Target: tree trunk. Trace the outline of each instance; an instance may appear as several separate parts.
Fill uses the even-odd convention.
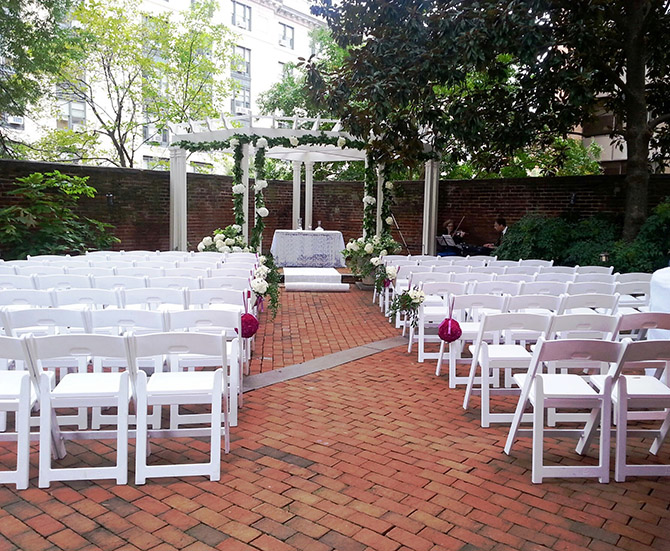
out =
[[[647,122],[648,114],[646,98],[646,53],[644,29],[645,6],[647,2],[643,0],[634,0],[627,7],[625,43],[624,47],[626,55],[626,88],[625,93],[626,125],[625,134],[627,147],[626,204],[623,234],[624,241],[633,241],[647,216],[649,175],[649,145],[651,134]]]

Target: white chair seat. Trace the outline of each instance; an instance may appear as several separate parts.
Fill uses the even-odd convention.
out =
[[[567,374],[543,374],[545,399],[548,401],[554,398],[564,400],[562,399],[576,398],[583,400],[589,397],[594,397],[599,394],[587,383],[585,379],[577,375]],[[527,372],[514,377],[516,383],[522,388],[528,375]],[[530,397],[531,401],[534,401],[535,389],[531,386]]]
[[[670,398],[670,388],[658,379],[652,376],[640,375],[625,375],[627,386],[627,392],[629,397],[637,400],[647,398],[651,399],[662,398]],[[592,384],[600,389],[604,382],[605,376],[601,375],[594,375],[589,378]],[[612,398],[616,403],[616,393]]]
[[[211,391],[214,380],[214,371],[203,371],[201,372],[170,372],[156,373],[149,378],[147,385],[147,390],[151,395],[149,401],[150,405],[155,400],[158,395],[182,396],[191,392],[203,393],[207,391]],[[207,402],[211,402],[211,398],[205,397]],[[191,399],[190,397],[187,403],[193,403]]]
[[[121,385],[121,373],[117,372],[115,373],[70,373],[65,376],[51,393],[52,398],[57,399],[68,399],[81,397],[82,393],[86,394],[88,398],[116,397],[120,391]]]
[[[491,360],[500,361],[508,360],[513,361],[525,360],[530,361],[531,355],[525,348],[519,345],[507,345],[504,344],[500,345],[492,345],[488,347],[489,357]],[[470,345],[469,349],[472,353],[475,349],[475,345]]]
[[[0,401],[7,402],[5,401],[19,400],[22,382],[26,373],[25,371],[10,371],[1,371],[1,380]],[[31,385],[30,392],[30,399],[31,403],[34,403],[37,397],[34,385]]]

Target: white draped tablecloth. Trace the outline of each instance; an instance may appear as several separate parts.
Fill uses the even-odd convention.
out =
[[[342,233],[338,231],[326,231],[276,230],[273,237],[271,248],[271,252],[278,266],[331,267],[345,267],[342,251],[345,247]]]
[[[670,267],[655,271],[652,276],[650,287],[650,311],[666,312],[670,313]],[[648,333],[648,339],[670,339],[670,330],[651,329]]]

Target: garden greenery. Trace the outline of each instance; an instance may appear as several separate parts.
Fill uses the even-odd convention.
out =
[[[83,197],[94,198],[97,189],[87,184],[88,177],[69,176],[56,171],[48,173],[34,173],[16,180],[14,189],[7,192],[12,204],[0,210],[0,255],[5,259],[24,259],[29,255],[82,253],[91,249],[107,249],[120,241],[110,231],[113,226],[93,219],[78,216],[74,210],[79,199]]]
[[[601,265],[600,256],[603,252],[609,255],[608,265],[613,265],[616,272],[651,272],[667,266],[670,259],[670,197],[666,200],[655,207],[651,215],[646,220],[636,238],[629,243],[621,239],[621,225],[616,223],[615,219],[602,215],[573,221],[566,216],[551,218],[538,215],[526,215],[508,229],[503,244],[495,251],[499,259],[516,260],[520,258],[554,259],[555,265]]]

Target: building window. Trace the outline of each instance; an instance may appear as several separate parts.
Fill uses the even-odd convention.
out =
[[[236,76],[242,75],[250,78],[251,75],[250,70],[251,54],[251,50],[247,48],[240,46],[235,46],[235,58],[233,70]]]
[[[232,99],[231,112],[235,115],[246,115],[250,113],[251,103],[251,94],[249,82],[238,81],[239,89],[236,90]]]
[[[1,118],[2,126],[9,128],[13,130],[21,130],[21,131],[25,129],[25,120],[23,116],[11,115],[4,113]]]
[[[214,171],[214,165],[211,163],[194,161],[190,161],[190,166],[191,172],[202,174],[212,174]]]
[[[294,28],[290,26],[283,23],[279,23],[280,27],[279,36],[279,45],[287,48],[294,49]]]
[[[143,138],[145,142],[149,143],[149,145],[159,145],[165,147],[169,145],[169,129],[165,128],[159,131],[153,124],[145,124],[143,127]]]
[[[165,171],[169,170],[169,158],[149,156],[144,155],[143,160],[144,168],[150,170],[156,170]]]
[[[240,2],[233,0],[233,5],[232,24],[237,27],[246,30],[251,31],[251,7],[244,4]]]
[[[86,122],[86,106],[84,102],[72,100],[61,100],[59,117],[57,121],[57,129],[67,129],[77,131],[82,130]]]

